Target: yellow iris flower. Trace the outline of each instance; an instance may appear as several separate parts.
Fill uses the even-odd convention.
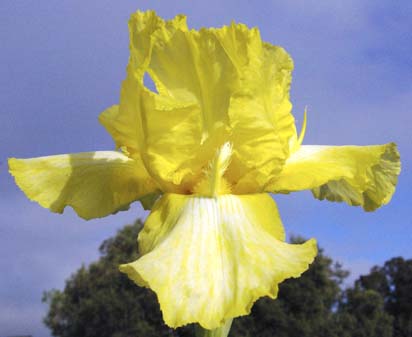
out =
[[[234,317],[247,314],[256,300],[263,296],[277,297],[279,283],[289,277],[297,277],[307,269],[317,253],[316,241],[312,239],[302,244],[287,244],[276,205],[268,193],[286,193],[302,190],[311,190],[315,198],[342,201],[371,211],[388,202],[393,194],[400,169],[399,155],[394,144],[371,146],[315,146],[301,145],[306,124],[306,116],[301,136],[297,136],[289,95],[293,62],[286,50],[261,41],[258,29],[235,23],[218,29],[188,30],[184,15],[166,22],[151,11],[134,13],[129,21],[131,55],[121,91],[120,103],[101,113],[100,121],[112,136],[119,150],[9,160],[10,171],[19,186],[29,198],[54,212],[62,213],[66,205],[70,206],[84,219],[103,217],[127,208],[131,202],[138,200],[152,210],[138,239],[141,257],[137,260],[119,267],[135,282],[156,291],[165,322],[172,328],[195,322],[207,329],[216,329]],[[152,77],[158,92],[150,91],[144,84],[144,75]]]

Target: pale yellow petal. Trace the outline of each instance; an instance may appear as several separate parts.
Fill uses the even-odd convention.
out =
[[[119,152],[107,151],[94,152],[64,155],[59,155],[26,159],[9,158],[9,172],[14,176],[16,183],[23,191],[29,199],[37,202],[42,206],[61,214],[66,206],[71,206],[81,218],[88,219],[102,217],[118,211],[127,209],[130,203],[156,190],[156,185],[148,175],[142,163],[131,159]]]
[[[395,144],[391,143],[386,145],[366,146],[301,146],[287,161],[281,174],[267,186],[267,191],[278,192],[287,192],[311,189],[316,198],[334,201],[343,201],[351,205],[360,205],[367,211],[371,211],[389,202],[394,192],[400,170],[400,158]]]
[[[267,194],[244,195],[240,196],[226,195],[213,198],[166,194],[155,205],[139,237],[139,246],[142,257],[134,262],[123,265],[119,268],[139,285],[149,287],[156,292],[166,324],[172,327],[176,327],[195,322],[207,329],[217,328],[230,318],[248,314],[254,302],[262,296],[276,297],[279,283],[290,277],[297,277],[306,270],[316,255],[316,242],[312,239],[301,245],[291,245],[282,241],[284,235],[281,222],[275,204]]]

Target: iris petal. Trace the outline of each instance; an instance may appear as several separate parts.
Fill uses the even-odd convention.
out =
[[[176,193],[191,193],[204,168],[212,159],[217,148],[229,141],[233,146],[233,158],[227,172],[227,179],[233,187],[233,193],[240,194],[261,192],[268,181],[280,171],[288,155],[289,147],[288,143],[294,132],[294,124],[289,97],[289,90],[293,65],[292,59],[283,49],[263,42],[257,28],[250,29],[240,23],[215,29],[188,30],[183,15],[167,21],[150,12],[138,12],[132,16],[129,24],[131,55],[129,62],[127,79],[123,83],[119,108],[112,108],[102,114],[100,119],[115,140],[118,147],[126,147],[130,154],[139,153],[150,175],[156,179],[164,191]],[[157,93],[151,92],[142,84],[145,72],[149,74],[156,86]]]
[[[114,106],[108,109],[101,114],[99,119],[113,138],[118,147],[125,147],[131,155],[141,150],[142,137],[143,137],[141,116],[139,112],[142,107],[140,106],[142,99],[139,92],[140,88],[143,84],[143,76],[147,69],[151,56],[152,46],[157,39],[163,40],[168,40],[175,31],[186,28],[185,17],[179,16],[172,20],[166,22],[152,11],[135,13],[131,18],[129,24],[131,57],[130,55],[128,70],[128,76],[122,85],[120,101],[120,106]],[[157,90],[161,92],[161,84],[156,80]]]
[[[158,182],[164,191],[180,193],[189,193],[196,183],[196,179],[202,174],[202,169],[212,158],[217,148],[223,144],[228,133],[224,120],[229,99],[227,86],[231,83],[227,77],[233,68],[216,38],[207,29],[200,32],[187,30],[184,17],[179,16],[169,21],[165,21],[151,12],[133,14],[129,24],[131,38],[131,57],[129,62],[127,79],[123,82],[119,113],[111,120],[111,124],[118,124],[117,131],[128,138],[127,132],[121,130],[122,125],[126,124],[137,131],[128,132],[137,136],[141,156],[149,172]],[[143,84],[143,76],[145,72],[149,73],[156,85],[158,93],[150,92]]]
[[[140,146],[139,143],[141,131],[141,127],[139,127],[140,122],[137,115],[133,113],[134,110],[129,107],[136,103],[137,96],[131,95],[127,97],[134,98],[132,103],[122,105],[122,114],[120,111],[120,107],[117,105],[113,105],[101,113],[99,117],[99,122],[102,124],[112,137],[115,143],[117,148],[123,148],[131,155],[135,157],[139,156],[139,150]],[[126,96],[125,90],[130,89],[123,85],[121,96]]]
[[[158,183],[164,192],[188,193],[196,183],[196,179],[201,175],[203,167],[214,154],[216,147],[209,142],[201,143],[202,133],[200,112],[197,105],[187,102],[177,101],[171,97],[158,95],[148,90],[134,75],[128,74],[127,79],[123,82],[122,91],[122,98],[117,119],[119,126],[124,115],[137,116],[133,121],[131,117],[127,119],[134,128],[138,130],[137,134],[140,151],[137,155],[141,158],[148,172]]]
[[[289,158],[280,175],[268,185],[267,190],[273,192],[287,192],[311,189],[315,197],[319,199],[326,199],[332,201],[343,201],[351,205],[360,205],[367,211],[372,211],[389,202],[394,192],[400,170],[400,158],[395,144],[391,143],[385,145],[367,146],[302,146]]]
[[[288,156],[289,148],[289,140],[295,132],[294,120],[291,110],[292,106],[289,100],[289,91],[293,66],[292,60],[286,51],[282,48],[264,43],[260,47],[260,53],[256,52],[255,58],[260,61],[258,62],[252,58],[242,72],[249,74],[242,83],[240,91],[233,95],[229,112],[232,130],[232,141],[234,149],[232,164],[229,168],[228,175],[235,182],[234,193],[238,194],[262,192],[267,182],[279,173]]]
[[[306,270],[315,257],[317,251],[315,239],[310,240],[303,244],[295,245],[285,243],[283,229],[275,203],[267,194],[240,195],[224,195],[214,198],[166,194],[155,205],[139,237],[139,247],[142,257],[134,262],[123,265],[119,268],[139,285],[149,287],[157,293],[165,322],[172,328],[195,322],[207,329],[213,329],[222,325],[226,319],[248,314],[254,302],[262,296],[277,297],[278,284],[287,278],[297,277]]]
[[[101,151],[66,155],[59,155],[27,159],[19,159],[13,158],[9,159],[10,172],[14,177],[18,186],[23,190],[27,197],[54,212],[62,213],[66,206],[71,206],[81,218],[88,219],[102,217],[121,210],[127,209],[130,203],[157,190],[154,182],[148,175],[141,162],[133,160],[118,152],[108,151]]]

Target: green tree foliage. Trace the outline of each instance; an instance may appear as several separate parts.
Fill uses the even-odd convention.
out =
[[[393,337],[392,321],[392,317],[384,311],[383,299],[380,294],[372,290],[362,290],[357,287],[346,290],[344,297],[339,306],[338,312],[334,316],[335,324],[335,335],[341,337],[369,337],[373,336],[380,337]]]
[[[59,337],[194,337],[194,326],[188,326],[175,330],[170,329],[163,323],[156,297],[150,290],[138,287],[117,269],[119,264],[137,259],[136,237],[143,224],[139,220],[133,225],[125,226],[115,237],[105,241],[100,248],[101,257],[98,261],[87,267],[83,266],[69,278],[63,291],[53,290],[45,293],[43,300],[49,304],[49,310],[44,322],[51,330],[53,335]],[[235,319],[230,333],[232,337],[392,337],[392,317],[383,311],[389,300],[382,296],[382,292],[359,285],[342,293],[341,286],[348,273],[326,256],[320,248],[319,254],[308,271],[297,279],[290,279],[280,285],[278,298],[274,300],[263,298],[254,305],[251,315]],[[380,279],[376,275],[376,286],[389,291]],[[301,241],[295,238],[294,242]]]
[[[393,321],[394,337],[412,337],[412,259],[406,260],[401,257],[396,257],[388,261],[381,267],[375,266],[368,275],[362,276],[356,281],[356,286],[363,290],[373,290],[380,294],[383,298],[385,311],[393,317]]]

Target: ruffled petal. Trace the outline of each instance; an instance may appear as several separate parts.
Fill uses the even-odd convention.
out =
[[[254,302],[262,296],[277,297],[278,284],[287,278],[297,277],[306,270],[315,257],[317,250],[315,239],[310,240],[303,244],[294,245],[283,242],[284,234],[281,221],[275,204],[268,194],[240,195],[224,195],[214,198],[166,194],[155,205],[139,237],[139,249],[142,257],[134,262],[123,265],[119,268],[139,285],[148,287],[157,293],[165,323],[172,327],[176,327],[195,322],[207,329],[213,329],[222,325],[226,319],[248,314]]]
[[[131,15],[129,22],[130,47],[129,70],[135,73],[140,73],[140,75],[150,69],[150,64],[152,57],[153,45],[160,45],[160,47],[169,41],[177,31],[182,31],[184,32],[188,30],[186,20],[186,16],[182,15],[178,15],[174,18],[170,20],[165,20],[157,15],[154,11],[150,10],[145,12],[138,11]],[[156,81],[157,88],[158,90],[167,89],[162,87],[160,82]]]
[[[178,16],[166,22],[152,11],[134,13],[129,21],[131,55],[129,61],[127,78],[122,87],[120,106],[112,108],[102,114],[100,120],[112,135],[118,147],[125,147],[132,156],[139,153],[150,175],[157,180],[163,191],[177,193],[191,193],[197,181],[219,147],[229,141],[233,147],[233,158],[226,174],[235,194],[261,192],[268,181],[279,172],[288,155],[289,147],[288,143],[294,132],[294,124],[289,97],[289,89],[293,64],[289,55],[281,48],[262,42],[258,29],[250,29],[240,23],[215,29],[188,30],[184,16]],[[157,93],[149,91],[142,82],[145,74],[150,76],[156,85]]]
[[[372,211],[389,202],[394,192],[400,170],[400,158],[395,144],[391,143],[385,145],[367,146],[301,146],[287,161],[280,175],[269,184],[266,191],[286,193],[287,192],[311,189],[315,197],[322,200],[326,199],[332,201],[344,201],[350,205],[361,206],[367,211]]]
[[[218,147],[223,144],[228,133],[223,121],[226,114],[224,110],[230,98],[225,93],[226,73],[231,70],[230,63],[210,31],[188,31],[183,15],[165,22],[152,11],[144,12],[138,12],[132,16],[129,23],[131,54],[129,62],[127,79],[123,82],[119,109],[113,108],[102,114],[100,120],[112,135],[118,147],[125,147],[132,157],[138,152],[151,176],[156,180],[164,191],[179,193],[190,193],[198,178]],[[148,73],[155,83],[158,93],[152,92],[143,85],[144,73]],[[221,51],[214,52],[213,45]]]
[[[131,106],[136,105],[137,96],[135,92],[126,92],[131,87],[123,84],[121,93],[124,103],[121,108],[121,112],[119,105],[113,105],[101,113],[99,117],[99,122],[102,124],[112,137],[118,149],[122,148],[125,152],[134,157],[139,157],[139,141],[142,136],[140,119],[138,115],[136,114],[134,109],[130,109]]]
[[[148,194],[155,192],[157,188],[154,182],[148,175],[142,163],[131,159],[119,152],[107,151],[51,156],[27,159],[9,158],[9,172],[14,176],[16,183],[23,191],[29,199],[37,202],[42,206],[56,213],[62,213],[66,206],[71,206],[81,218],[88,219],[103,217],[121,210],[127,210],[130,203]]]
[[[179,102],[170,97],[159,95],[150,91],[132,74],[128,74],[127,79],[123,82],[122,91],[122,103],[119,110],[119,122],[124,115],[136,116],[135,128],[140,130],[138,134],[139,144],[139,155],[151,177],[155,179],[164,192],[189,193],[202,170],[215,150],[208,141],[201,145],[202,130],[201,125],[201,116],[198,106],[187,102]]]
[[[131,52],[132,56],[129,65],[128,71],[141,75],[141,69],[148,72],[153,79],[159,92],[163,96],[173,97],[176,101],[194,103],[199,106],[199,113],[202,119],[202,135],[203,139],[207,138],[216,127],[216,123],[223,122],[227,119],[227,113],[230,95],[233,90],[232,86],[236,83],[235,68],[214,34],[214,29],[188,30],[183,16],[178,16],[168,22],[158,17],[153,11],[143,12],[138,12],[131,17],[129,24],[131,36]],[[146,57],[141,57],[142,49],[147,50]],[[144,45],[141,41],[151,41],[148,45]]]
[[[291,58],[284,49],[267,44],[254,43],[255,53],[260,56],[254,58],[259,61],[252,66],[248,64],[243,71],[247,75],[241,85],[241,90],[232,96],[229,113],[233,132],[232,137],[234,152],[232,164],[229,168],[228,174],[235,183],[233,193],[240,194],[262,192],[269,181],[279,173],[289,153],[289,140],[295,132],[294,120],[291,110],[292,106],[289,100],[289,93],[293,63]]]
[[[120,98],[120,106],[115,105],[106,110],[100,115],[99,120],[104,126],[113,138],[118,148],[125,148],[132,156],[141,149],[141,145],[143,134],[141,116],[139,112],[141,108],[141,97],[139,94],[139,83],[142,87],[144,73],[146,72],[151,56],[152,45],[156,39],[164,40],[168,40],[173,33],[178,29],[185,29],[186,26],[185,17],[178,16],[172,20],[166,22],[155,14],[153,10],[144,13],[138,12],[131,17],[129,24],[130,37],[131,41],[130,46],[131,52],[128,69],[128,77],[123,83]],[[157,81],[159,88],[161,84]]]

